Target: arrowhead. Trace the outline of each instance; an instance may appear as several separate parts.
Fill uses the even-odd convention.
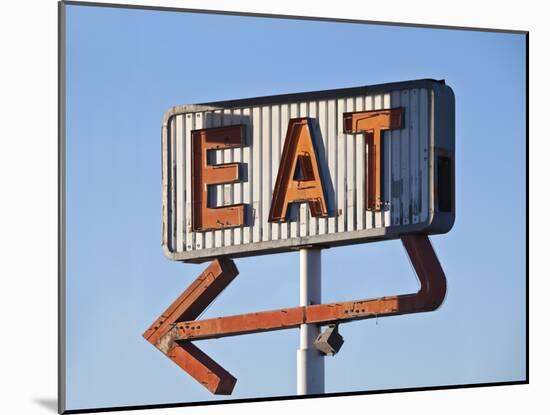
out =
[[[151,326],[142,336],[205,387],[214,394],[227,395],[231,394],[236,383],[237,379],[189,341],[176,341],[177,330],[173,330],[176,324],[181,321],[187,321],[196,319],[228,285],[239,273],[233,261],[229,259],[216,259],[209,265],[178,299],[173,302],[170,306]]]

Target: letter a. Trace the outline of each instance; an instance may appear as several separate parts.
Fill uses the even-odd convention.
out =
[[[269,217],[269,222],[285,222],[287,214],[288,205],[292,203],[307,202],[312,215],[316,217],[327,217],[328,213],[321,180],[314,143],[311,133],[311,118],[290,119],[273,194]]]

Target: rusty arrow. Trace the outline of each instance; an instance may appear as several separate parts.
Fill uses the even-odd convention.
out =
[[[185,291],[182,295],[175,300],[170,306],[151,326],[143,335],[143,337],[214,394],[227,395],[231,394],[237,379],[224,369],[190,342],[176,342],[177,331],[175,327],[178,322],[196,319],[208,306],[239,273],[232,259],[215,259]]]
[[[348,322],[363,319],[432,311],[440,306],[446,296],[446,277],[427,235],[408,235],[401,238],[403,244],[420,282],[420,289],[416,293],[368,299],[281,309],[200,320],[195,319],[234,278],[238,272],[233,262],[228,259],[217,259],[196,280],[145,333],[144,337],[207,388],[214,394],[230,394],[237,380],[190,342],[191,341],[294,328],[298,328],[302,324],[314,324],[323,325]]]

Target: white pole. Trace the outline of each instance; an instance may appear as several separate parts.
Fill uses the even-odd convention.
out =
[[[297,353],[297,395],[318,394],[324,393],[324,359],[314,346],[314,342],[320,331],[318,326],[314,324],[302,324],[300,327],[300,347]],[[321,304],[321,249],[304,248],[300,250],[300,306],[305,306],[315,304]]]

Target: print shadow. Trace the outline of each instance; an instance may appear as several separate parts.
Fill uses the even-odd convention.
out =
[[[34,401],[37,404],[52,412],[57,413],[58,408],[57,403],[57,399],[53,398],[35,398]]]

